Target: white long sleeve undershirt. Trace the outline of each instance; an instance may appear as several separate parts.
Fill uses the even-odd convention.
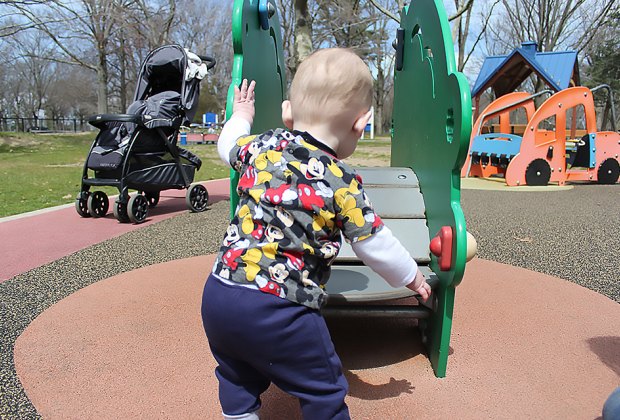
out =
[[[413,281],[418,269],[417,265],[409,253],[392,233],[388,227],[384,226],[380,231],[374,234],[369,238],[352,244],[353,251],[363,262],[384,279],[393,287],[397,288],[406,286]],[[217,148],[220,158],[230,166],[230,153],[239,138],[250,134],[251,126],[249,122],[243,118],[232,116],[224,126],[218,140]]]
[[[217,145],[218,153],[221,159],[230,166],[230,153],[236,142],[240,137],[249,135],[251,130],[251,125],[247,120],[233,115],[225,124],[219,136]]]
[[[394,237],[390,229],[385,225],[380,231],[374,234],[369,238],[352,244],[353,251],[362,261],[385,280],[393,287],[397,288],[406,286],[414,280],[418,269],[417,264],[397,238]]]

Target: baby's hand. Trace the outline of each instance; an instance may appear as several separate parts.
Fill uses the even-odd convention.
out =
[[[426,281],[420,270],[418,270],[415,277],[413,281],[406,286],[408,288],[419,294],[423,302],[426,302],[430,296],[432,291],[430,285]]]
[[[255,108],[254,104],[255,100],[255,94],[254,90],[256,82],[252,80],[248,87],[248,79],[244,79],[240,88],[236,85],[234,88],[233,116],[237,116],[242,118],[249,122],[252,125],[255,112]]]

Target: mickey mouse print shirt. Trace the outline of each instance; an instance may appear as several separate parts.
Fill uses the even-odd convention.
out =
[[[341,247],[341,233],[353,244],[368,238],[384,228],[383,223],[373,210],[362,186],[361,180],[349,166],[337,158],[335,152],[306,133],[276,129],[257,136],[240,136],[233,144],[228,156],[222,156],[240,175],[238,186],[239,202],[236,213],[227,230],[212,273],[223,281],[257,289],[318,310],[324,305],[326,296],[324,286],[329,279],[330,267]],[[227,123],[248,124],[233,118]]]

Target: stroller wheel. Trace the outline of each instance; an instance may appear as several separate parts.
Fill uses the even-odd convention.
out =
[[[100,217],[104,217],[107,213],[109,208],[109,200],[107,194],[101,191],[96,191],[88,197],[87,203],[88,211],[90,215],[96,218]]]
[[[136,194],[130,198],[127,208],[127,213],[130,220],[134,223],[142,223],[146,218],[148,214],[148,208],[149,206],[147,198],[141,194]]]
[[[145,194],[146,200],[147,198],[149,208],[155,208],[158,203],[160,198],[160,194],[159,190],[154,192],[146,192]]]
[[[75,203],[75,207],[78,214],[82,217],[90,217],[91,215],[89,212],[88,208],[88,204],[87,204],[90,193],[86,192],[81,192],[76,199]]]
[[[116,201],[114,207],[113,212],[116,219],[121,223],[126,223],[130,221],[127,210],[127,204]]]
[[[188,190],[186,194],[186,203],[192,212],[201,212],[207,209],[208,202],[208,198],[209,198],[207,189],[201,184],[193,184]]]

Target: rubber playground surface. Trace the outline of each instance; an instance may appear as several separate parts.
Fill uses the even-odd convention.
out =
[[[213,360],[202,328],[199,309],[202,288],[226,225],[228,184],[226,180],[206,182],[212,208],[203,214],[188,214],[181,192],[170,192],[143,225],[120,224],[111,216],[97,220],[79,218],[71,207],[0,221],[3,262],[0,273],[1,314],[8,328],[2,343],[0,417],[89,418],[221,418]],[[607,395],[620,384],[620,307],[615,287],[605,296],[575,282],[523,268],[476,257],[468,264],[465,276],[457,291],[447,378],[435,378],[412,320],[328,319],[350,386],[348,401],[353,419],[598,418]],[[490,249],[493,243],[480,227],[483,207],[496,212],[487,202],[476,211],[480,197],[489,197],[520,214],[518,203],[540,201],[545,193],[492,191],[463,191],[466,215],[470,210],[480,246]],[[261,414],[264,419],[300,418],[297,402],[272,386],[264,396]],[[506,236],[516,256],[542,252],[519,247],[550,246],[525,229]],[[618,189],[581,189],[581,194],[613,194],[609,201],[587,200],[594,211],[619,197]],[[600,250],[618,271],[617,241]],[[572,189],[552,193],[550,203],[557,205]],[[533,265],[545,268],[545,260],[533,261]],[[501,251],[505,243],[496,240],[496,248]],[[572,203],[566,208],[585,211]],[[80,283],[72,277],[91,279]],[[620,279],[612,270],[611,281]],[[499,226],[506,225],[498,214]]]

